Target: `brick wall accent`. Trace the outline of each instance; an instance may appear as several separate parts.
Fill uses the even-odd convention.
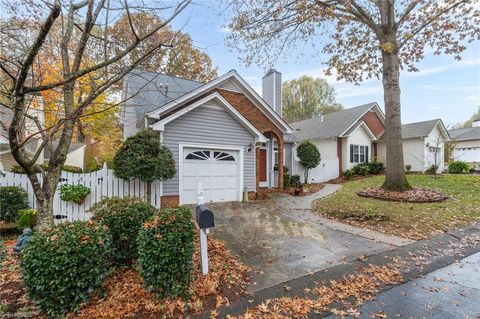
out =
[[[168,196],[161,196],[161,207],[164,208],[168,207],[166,208],[178,207],[179,205],[179,196],[177,195],[170,195]]]
[[[337,138],[337,154],[339,161],[339,177],[342,177],[343,171],[342,167],[343,163],[342,143],[342,138]]]
[[[362,119],[366,124],[375,136],[378,138],[382,135],[385,129],[384,125],[377,114],[378,113],[372,112],[367,112],[362,118]]]

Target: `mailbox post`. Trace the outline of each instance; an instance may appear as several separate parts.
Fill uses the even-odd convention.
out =
[[[209,229],[214,226],[214,216],[212,211],[207,208],[204,204],[204,198],[203,193],[202,186],[203,185],[199,184],[198,200],[197,202],[198,204],[196,208],[196,220],[199,226],[200,230],[200,249],[201,255],[202,271],[203,275],[208,275],[208,255],[207,234],[209,233]]]

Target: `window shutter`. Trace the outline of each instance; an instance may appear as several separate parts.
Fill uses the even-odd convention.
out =
[[[368,163],[369,161],[369,146],[365,146],[365,162]]]
[[[353,150],[354,148],[352,144],[350,144],[350,163],[353,163],[354,161],[354,156],[353,152],[354,154]]]

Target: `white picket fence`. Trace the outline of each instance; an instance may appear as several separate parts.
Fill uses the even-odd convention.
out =
[[[67,217],[56,219],[54,223],[59,223],[66,220],[71,221],[80,220],[84,221],[90,219],[91,215],[88,211],[92,205],[98,202],[105,197],[136,197],[145,198],[146,194],[146,184],[137,180],[125,181],[114,176],[113,170],[108,169],[105,165],[101,170],[90,173],[81,174],[65,172],[62,172],[61,178],[55,194],[53,210],[55,215],[62,215]],[[0,186],[19,186],[23,188],[27,191],[30,205],[34,208],[37,206],[36,199],[30,182],[26,175],[8,172],[4,172],[0,176]],[[70,202],[61,201],[59,187],[64,184],[83,185],[90,188],[91,192],[85,199],[84,203],[80,205]],[[157,181],[152,183],[151,196],[151,204],[157,208],[160,208],[161,182]],[[42,176],[38,174],[40,181],[42,181]]]

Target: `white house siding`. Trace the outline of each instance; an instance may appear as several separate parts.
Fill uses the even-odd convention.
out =
[[[476,139],[478,140],[474,140],[460,141],[454,142],[454,152],[453,156],[454,160],[459,161],[464,161],[468,163],[480,163],[480,139]]]
[[[422,138],[413,138],[411,139],[407,139],[403,140],[403,144],[404,164],[407,165],[411,165],[411,171],[423,172],[426,166],[425,161],[425,144]]]
[[[249,191],[255,191],[255,150],[247,152],[247,148],[250,144],[255,145],[255,137],[248,131],[222,107],[212,101],[207,105],[201,106],[193,110],[165,125],[165,129],[163,133],[163,142],[172,152],[176,165],[177,173],[173,179],[165,181],[163,185],[163,195],[179,195],[179,189],[178,164],[179,162],[179,143],[210,144],[243,147],[244,151],[243,167],[244,187],[247,187]]]
[[[0,170],[5,171],[11,171],[11,168],[16,165],[18,165],[17,163],[10,152],[6,153],[0,154]]]
[[[343,165],[342,167],[343,171],[350,169],[358,163],[350,163],[350,145],[359,145],[368,146],[369,148],[368,161],[371,161],[372,157],[372,141],[370,135],[364,130],[363,126],[359,126],[344,140],[342,145],[343,147],[342,152],[343,150]]]
[[[67,154],[67,159],[66,157],[65,165],[68,165],[77,167],[84,168],[84,163],[85,147],[81,147],[76,150]]]
[[[284,164],[289,170],[289,172],[292,172],[292,168],[293,152],[293,143],[284,143],[284,155],[285,161],[284,159]]]
[[[339,165],[339,160],[337,154],[337,141],[332,138],[330,139],[314,139],[310,140],[318,149],[320,153],[321,157],[321,161],[319,165],[315,168],[309,170],[309,183],[314,182],[314,183],[327,181],[338,177]],[[294,155],[295,160],[293,164],[293,175],[300,175],[303,182],[304,171],[303,167],[299,164],[298,159],[296,156],[296,147],[292,151],[294,152],[295,156]]]
[[[424,170],[428,169],[431,165],[435,164],[439,166],[437,171],[442,172],[444,168],[444,144],[445,146],[444,138],[441,133],[437,125],[429,135],[429,136],[425,138],[424,142],[425,158],[425,163]],[[430,151],[431,146],[432,147],[440,148],[437,152]],[[434,154],[437,153],[437,156]]]

